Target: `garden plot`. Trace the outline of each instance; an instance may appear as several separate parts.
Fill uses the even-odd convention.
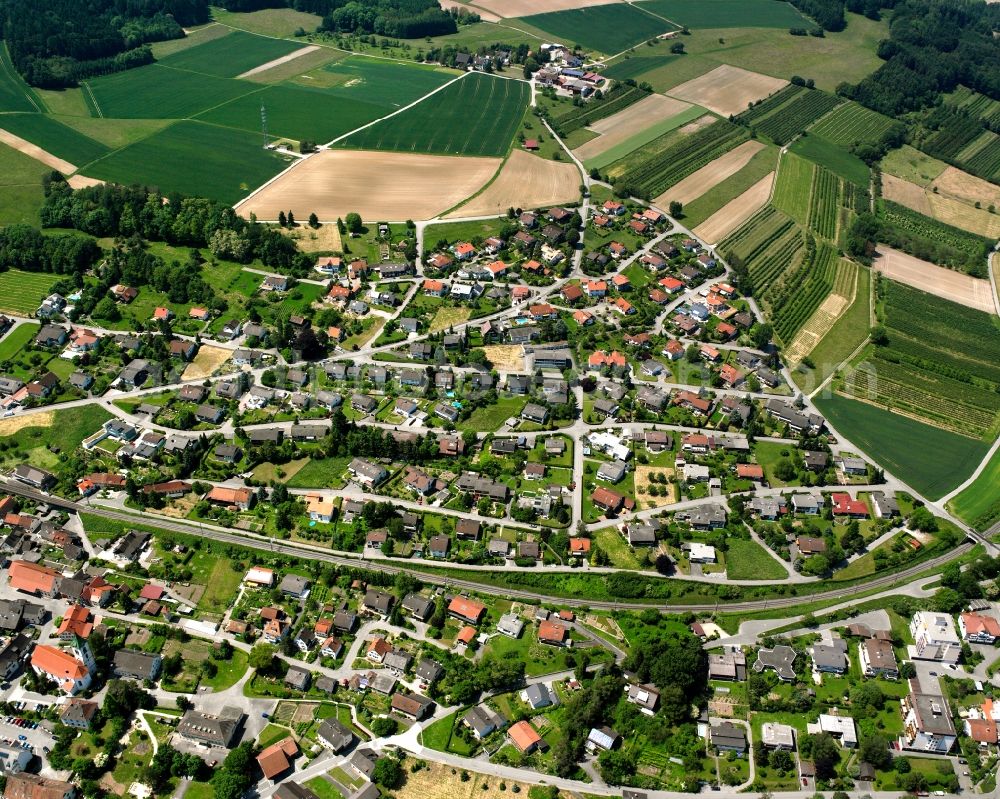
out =
[[[747,141],[682,180],[654,200],[655,205],[664,206],[673,200],[686,204],[700,197],[720,183],[735,174],[747,165],[756,153],[763,149],[764,145],[757,141]]]
[[[707,242],[712,243],[718,242],[737,229],[769,201],[776,173],[771,172],[744,193],[728,203],[694,230],[695,235]]]
[[[736,115],[746,110],[750,104],[765,98],[787,85],[787,81],[727,65],[722,65],[699,77],[681,84],[669,90],[669,95],[706,108],[724,117]]]
[[[579,196],[580,175],[575,166],[569,163],[547,160],[520,150],[514,150],[492,183],[478,195],[444,217],[444,219],[473,216],[502,215],[511,207],[540,207],[578,200]]]
[[[356,211],[365,220],[401,221],[408,219],[430,219],[451,208],[480,189],[498,169],[501,160],[494,158],[455,157],[371,151],[343,151],[325,150],[298,163],[237,206],[237,211],[244,216],[254,214],[261,220],[275,220],[280,211],[292,210],[296,217],[304,219],[314,212],[323,220],[334,220]]]
[[[997,311],[989,280],[974,278],[956,271],[940,267],[884,245],[879,245],[879,252],[873,263],[875,269],[889,278],[946,300],[974,309],[992,313]]]
[[[590,140],[573,151],[580,160],[588,160],[604,153],[638,133],[686,111],[692,107],[689,103],[661,95],[653,94],[604,119],[597,120],[587,127],[592,131],[599,134],[598,138]]]

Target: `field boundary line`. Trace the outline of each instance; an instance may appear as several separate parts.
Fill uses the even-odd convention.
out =
[[[103,112],[91,88],[89,81],[84,81],[83,85],[86,87],[87,92],[94,107],[97,112],[99,118],[104,118]]]
[[[36,112],[41,113],[46,113],[40,106],[40,102],[44,106],[44,102],[35,94],[33,89],[27,84],[15,70],[9,53],[9,49],[6,42],[3,42],[0,54],[0,66],[2,66],[4,73],[10,77],[14,83],[21,86],[24,95],[35,108]]]

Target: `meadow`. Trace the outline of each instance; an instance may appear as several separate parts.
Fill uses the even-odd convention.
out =
[[[329,86],[321,84],[325,91],[336,96],[382,106],[392,110],[410,103],[456,77],[459,73],[428,65],[423,65],[358,56],[348,57],[325,66],[309,77],[317,77],[319,72],[335,83]],[[301,86],[315,81],[302,81]]]
[[[726,555],[727,579],[756,580],[780,580],[786,578],[787,572],[761,545],[752,540],[733,538],[728,541],[728,547]]]
[[[231,203],[236,202],[253,188],[268,180],[287,166],[283,159],[261,147],[259,135],[191,121],[180,121],[149,137],[117,151],[94,163],[87,169],[87,175],[128,185],[139,180],[165,191],[175,191],[198,196],[204,196]],[[190,168],[179,169],[180,164]]]
[[[27,272],[15,269],[9,269],[0,273],[0,311],[26,316],[33,314],[43,300],[50,292],[52,286],[56,281],[56,276],[42,272]]]
[[[289,54],[304,46],[287,40],[259,36],[241,31],[234,30],[226,35],[162,58],[159,63],[172,68],[225,78],[233,78],[249,70]]]
[[[939,498],[962,483],[983,458],[988,448],[986,444],[872,405],[838,395],[816,398],[815,405],[838,431],[868,455],[919,493],[933,500]]]
[[[799,13],[788,3],[771,0],[642,0],[638,6],[673,21],[677,25],[694,29],[727,27],[740,28],[774,28],[813,27],[814,23]]]
[[[586,48],[609,54],[618,53],[678,27],[661,17],[639,9],[647,4],[631,5],[617,3],[608,5],[595,6],[571,10],[538,14],[524,17],[519,20],[552,35],[556,40],[569,44],[579,44]]]
[[[79,167],[105,155],[108,151],[107,147],[99,142],[84,135],[47,115],[37,114],[11,114],[3,116],[0,126],[14,134]]]
[[[648,72],[665,67],[680,58],[680,55],[626,55],[622,58],[612,63],[603,70],[602,74],[614,80],[639,79]]]
[[[212,9],[212,18],[223,25],[266,36],[283,37],[291,36],[300,28],[308,31],[313,30],[323,21],[321,16],[298,11],[288,8],[267,8],[252,12],[232,12],[216,7]]]
[[[4,144],[0,144],[0,224],[12,224],[37,222],[38,214],[43,204],[42,177],[50,171],[44,164]]]
[[[996,451],[993,455],[984,470],[974,482],[957,495],[948,503],[951,510],[964,521],[977,530],[985,531],[1000,519],[1000,493],[996,490],[1000,483],[1000,451]]]
[[[507,153],[528,101],[529,91],[527,84],[521,81],[493,77],[479,73],[471,73],[391,119],[382,121],[352,135],[337,144],[347,148],[454,155],[501,156]]]

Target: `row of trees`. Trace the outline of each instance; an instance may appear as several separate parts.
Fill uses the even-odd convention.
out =
[[[75,85],[81,79],[150,63],[153,57],[147,43],[183,37],[183,26],[206,23],[209,18],[207,0],[96,0],[83,4],[68,0],[51,0],[41,5],[28,0],[3,0],[0,4],[0,29],[7,43],[14,66],[30,84],[44,88],[62,88]]]

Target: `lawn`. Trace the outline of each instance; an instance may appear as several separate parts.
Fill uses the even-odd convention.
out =
[[[289,488],[341,488],[344,484],[344,475],[350,461],[348,457],[311,460],[295,473],[287,482]]]
[[[1000,484],[1000,449],[992,457],[976,481],[966,488],[949,502],[949,508],[965,522],[981,531],[986,530],[1000,518],[1000,493],[997,488]]]
[[[444,241],[450,244],[462,241],[471,241],[497,235],[508,222],[507,218],[482,220],[438,223],[429,225],[425,228],[424,235],[425,246],[436,247],[438,242]],[[421,300],[422,295],[417,294],[411,302],[411,306]],[[427,297],[423,300],[435,299]]]
[[[305,787],[312,791],[319,799],[344,799],[342,795],[325,776],[321,775],[306,782]]]
[[[986,454],[989,444],[959,435],[862,402],[837,395],[816,399],[816,406],[836,429],[874,460],[921,494],[933,500],[940,497],[964,481]]]
[[[424,746],[438,751],[451,752],[463,756],[469,756],[472,752],[472,747],[463,739],[457,735],[453,734],[455,726],[462,714],[458,712],[450,715],[435,722],[421,732],[421,741]]]
[[[517,417],[527,402],[524,397],[500,397],[495,404],[475,409],[469,417],[459,422],[456,426],[460,431],[473,430],[479,432],[493,432],[503,425],[508,417]]]
[[[87,171],[88,176],[128,184],[138,182],[157,187],[166,192],[175,191],[190,195],[203,196],[229,203],[235,202],[282,170],[288,163],[282,158],[261,148],[259,135],[196,122],[182,121],[95,162]]]
[[[295,42],[234,30],[227,35],[197,45],[161,59],[159,63],[172,68],[196,72],[217,77],[233,78],[247,71],[293,52],[304,46]]]
[[[787,458],[795,448],[791,445],[757,440],[754,444],[754,452],[758,461],[763,468],[769,485],[781,487],[788,484],[776,478],[775,469],[780,461]]]
[[[613,4],[538,14],[520,18],[523,22],[553,35],[555,39],[568,45],[579,44],[586,48],[609,54],[616,54],[678,27],[654,13],[638,10],[650,4],[629,5]]]
[[[32,323],[26,323],[15,328],[0,341],[0,363],[7,361],[17,354],[25,344],[33,340],[39,329],[39,325]],[[7,277],[13,273],[21,274],[14,270],[0,274],[0,294],[12,290]],[[0,308],[0,310],[10,310],[12,309]],[[5,304],[0,301],[0,305]]]
[[[4,144],[0,144],[0,224],[38,224],[38,216],[44,200],[41,182],[44,175],[50,171],[44,164]]]
[[[503,635],[492,637],[486,647],[485,651],[500,659],[516,659],[525,663],[525,672],[528,677],[558,672],[567,669],[566,656],[570,650],[538,643],[534,628],[527,626],[519,639],[513,639]]]
[[[248,654],[242,651],[234,649],[231,659],[214,661],[219,671],[212,677],[203,676],[199,682],[199,688],[210,688],[216,692],[229,688],[239,681],[247,671],[248,663]]]
[[[8,114],[2,118],[2,128],[77,166],[82,166],[106,154],[109,150],[106,146],[57,121],[50,116],[41,114]]]
[[[290,729],[272,723],[268,723],[258,736],[257,743],[261,748],[265,748],[278,741],[282,740],[291,734]]]
[[[59,410],[46,411],[26,417],[0,421],[0,436],[8,446],[0,455],[0,466],[7,468],[25,460],[43,469],[55,469],[59,463],[59,456],[50,447],[65,451],[74,451],[84,439],[96,431],[112,415],[103,408],[94,404]]]
[[[516,130],[522,119],[530,94],[527,84],[519,80],[500,78],[479,73],[471,73],[390,120],[385,120],[348,137],[340,143],[342,147],[451,155],[501,156],[507,153]]]
[[[618,532],[615,528],[604,528],[594,532],[594,545],[607,555],[613,567],[624,569],[639,569],[640,565],[635,551]]]
[[[867,188],[869,183],[870,173],[869,167],[856,156],[821,137],[816,135],[805,135],[796,140],[790,147],[791,151],[820,165],[825,167],[839,176],[859,186]]]
[[[638,6],[669,19],[678,25],[694,29],[729,27],[749,28],[756,27],[769,28],[814,27],[814,23],[802,15],[789,4],[772,0],[644,0]]]
[[[778,580],[787,578],[787,571],[760,545],[753,540],[729,538],[726,555],[727,577],[731,579],[750,580]]]
[[[232,605],[244,573],[233,569],[233,563],[228,558],[218,557],[216,553],[198,549],[189,564],[194,573],[191,581],[205,586],[205,591],[197,604],[201,613],[221,616]]]

